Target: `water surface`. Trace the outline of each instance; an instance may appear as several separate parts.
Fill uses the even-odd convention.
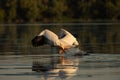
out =
[[[118,54],[93,54],[86,56],[77,57],[69,56],[60,56],[53,54],[55,55],[13,55],[5,56],[1,55],[0,58],[0,79],[3,80],[40,80],[119,80],[120,78],[120,55]],[[37,65],[35,64],[40,64],[39,71],[37,72],[33,70],[32,69],[33,65]],[[46,70],[42,70],[43,68],[44,66],[44,69],[48,69]],[[42,65],[42,69],[41,67]]]

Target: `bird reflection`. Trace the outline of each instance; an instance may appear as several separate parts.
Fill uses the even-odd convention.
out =
[[[63,80],[73,77],[71,76],[75,76],[77,73],[77,71],[79,63],[79,58],[74,56],[64,56],[60,55],[62,56],[52,56],[48,59],[50,59],[49,62],[35,61],[33,63],[32,67],[32,71],[38,72],[41,73],[42,77],[43,78],[45,79],[43,80],[58,80],[56,79],[60,80],[59,79]]]

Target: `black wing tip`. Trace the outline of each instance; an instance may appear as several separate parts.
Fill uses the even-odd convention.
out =
[[[44,45],[44,37],[42,36],[35,36],[32,40],[31,42],[34,47],[40,46]]]

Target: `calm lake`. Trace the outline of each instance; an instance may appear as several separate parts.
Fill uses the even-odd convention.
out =
[[[120,54],[89,54],[91,55],[76,57],[78,56],[61,56],[56,54],[52,54],[50,55],[13,55],[5,56],[1,55],[0,58],[0,80],[119,80],[120,78]],[[39,67],[38,71],[36,72],[35,70],[36,67],[33,66],[38,65]],[[33,67],[34,69],[32,69]]]
[[[81,23],[75,22],[77,23],[72,22],[74,23],[64,23],[36,24],[1,24],[0,27],[0,80],[120,80],[120,28],[120,23],[118,22],[107,22],[99,23],[101,22],[89,23]],[[65,29],[72,33],[77,39],[80,44],[80,49],[87,52],[92,53],[93,54],[82,56],[61,55],[55,54],[48,54],[50,47],[46,46],[38,47],[37,48],[32,46],[31,41],[38,33],[45,29],[49,29],[55,33],[58,34],[61,28]]]

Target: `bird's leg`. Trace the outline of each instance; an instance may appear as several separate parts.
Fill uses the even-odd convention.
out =
[[[63,49],[64,48],[59,48],[59,54],[61,54],[66,53],[66,49],[65,48]]]
[[[63,49],[59,49],[59,54],[63,54],[64,52],[64,50]]]

